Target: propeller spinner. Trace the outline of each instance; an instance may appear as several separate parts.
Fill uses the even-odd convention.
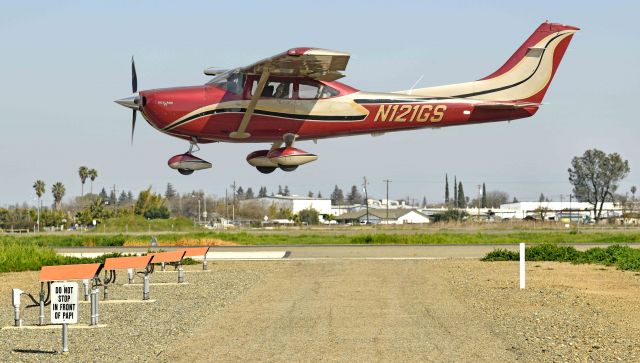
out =
[[[125,98],[113,101],[125,107],[132,109],[132,117],[131,140],[132,145],[135,128],[136,120],[136,111],[140,110],[141,102],[141,98],[137,91],[137,75],[134,60],[132,56],[131,64],[132,80],[132,90],[133,94]]]

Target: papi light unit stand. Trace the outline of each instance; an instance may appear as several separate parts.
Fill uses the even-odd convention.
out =
[[[15,288],[13,289],[12,290],[12,303],[14,310],[14,326],[18,327],[22,326],[22,320],[20,316],[20,304],[21,306],[20,298],[23,292],[22,290]]]
[[[99,289],[98,285],[94,281],[94,286],[92,286],[90,297],[91,301],[91,310],[90,325],[95,327],[98,323],[99,317],[99,309],[98,305],[99,299]]]
[[[89,281],[88,279],[84,279],[82,280],[84,291],[84,301],[89,301],[90,289],[89,285]]]
[[[208,263],[206,254],[205,254],[202,266],[203,268],[203,270],[208,270]]]
[[[45,306],[45,301],[44,282],[41,282],[41,287],[39,295],[39,317],[38,324],[41,326],[45,325],[45,314],[44,310]]]
[[[185,273],[184,268],[183,270],[182,264],[179,264],[178,267],[178,283],[184,283]]]
[[[133,268],[128,268],[127,270],[128,284],[132,284],[134,283],[134,279],[135,275],[134,270]]]
[[[144,273],[143,280],[143,300],[149,300],[150,295],[149,280],[149,273],[147,269],[146,268]]]

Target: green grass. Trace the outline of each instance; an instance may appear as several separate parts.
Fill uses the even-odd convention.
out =
[[[7,272],[33,271],[40,270],[42,266],[48,266],[72,264],[103,263],[106,258],[127,256],[127,254],[115,253],[107,254],[93,258],[89,258],[73,257],[58,255],[53,248],[34,245],[10,244],[0,246],[0,273]],[[182,265],[191,265],[200,263],[190,258],[187,258],[182,261]]]
[[[600,264],[610,266],[615,266],[622,270],[627,270],[640,271],[640,250],[626,246],[615,245],[604,248],[592,248],[585,251],[579,251],[571,246],[560,246],[553,244],[541,244],[526,248],[525,255],[527,261],[547,261],[570,262],[576,264]],[[487,254],[482,260],[485,261],[515,261],[519,260],[519,253],[502,249],[497,249]]]
[[[141,216],[135,215],[107,219],[95,228],[90,231],[93,233],[134,233],[140,232],[144,233],[155,232],[194,232],[202,228],[195,226],[191,220],[183,217],[164,219],[158,219],[148,220]]]
[[[143,245],[149,243],[153,234],[159,242],[169,244],[179,241],[193,241],[217,239],[244,245],[349,244],[514,244],[522,242],[535,244],[548,243],[554,244],[573,243],[633,243],[640,242],[640,232],[629,232],[619,231],[576,233],[571,231],[509,232],[500,233],[484,232],[463,233],[459,232],[403,233],[395,233],[391,230],[380,233],[343,233],[339,230],[331,231],[314,231],[298,233],[254,231],[228,232],[205,231],[182,233],[107,234],[91,233],[65,234],[7,235],[0,235],[0,246],[15,243],[42,246],[121,246],[126,242],[136,242]]]

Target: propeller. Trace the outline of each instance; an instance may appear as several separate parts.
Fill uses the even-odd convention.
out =
[[[132,81],[132,93],[136,94],[137,90],[137,77],[134,59],[132,55],[131,63]],[[132,109],[132,118],[131,139],[131,144],[133,144],[134,133],[136,121],[136,109]]]
[[[133,140],[135,128],[136,120],[136,112],[141,110],[142,104],[142,98],[137,92],[138,85],[137,84],[137,75],[136,71],[134,58],[132,56],[131,61],[131,67],[132,89],[133,94],[131,96],[117,100],[115,102],[125,107],[132,109],[132,115],[131,138],[131,142],[133,145]]]

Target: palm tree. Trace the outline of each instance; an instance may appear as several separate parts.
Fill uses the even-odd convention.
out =
[[[85,166],[81,166],[78,171],[79,176],[81,181],[82,187],[81,192],[81,196],[83,196],[83,188],[86,180],[89,175],[89,169]]]
[[[98,173],[96,169],[92,169],[88,170],[88,177],[90,178],[91,182],[91,195],[92,193],[92,189],[94,180],[98,177]]]
[[[33,187],[35,191],[38,198],[39,199],[44,195],[45,191],[45,182],[41,180],[37,180],[34,184]]]
[[[36,194],[38,198],[38,205],[37,211],[38,213],[37,218],[37,222],[38,232],[40,229],[40,212],[42,203],[41,202],[41,197],[44,195],[45,191],[45,182],[41,180],[37,180],[34,184],[33,187],[35,190]]]
[[[54,199],[56,210],[60,210],[61,208],[61,202],[63,197],[64,197],[66,190],[65,186],[60,182],[56,182],[52,187],[52,192]]]

